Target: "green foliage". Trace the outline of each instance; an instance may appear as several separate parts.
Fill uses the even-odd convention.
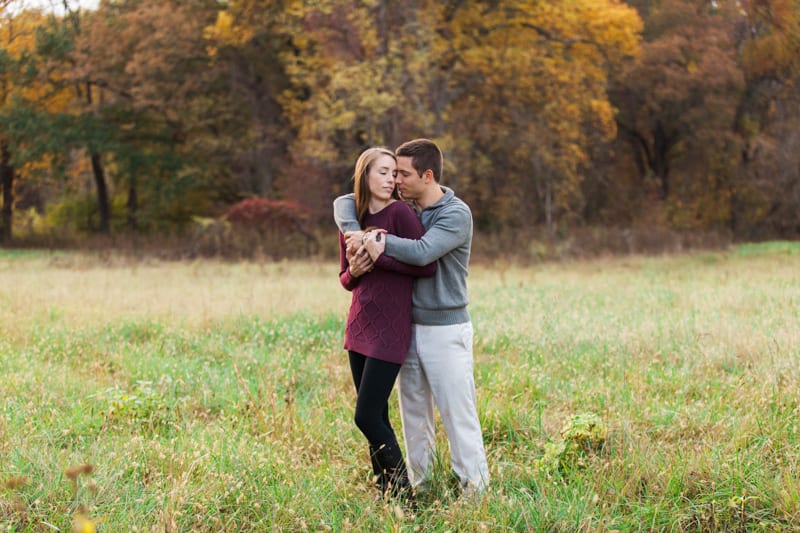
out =
[[[567,473],[575,469],[587,466],[586,456],[599,452],[607,440],[608,430],[604,422],[595,413],[582,413],[571,416],[564,424],[560,432],[561,440],[546,443],[544,455],[537,462],[537,467],[548,474]]]
[[[44,217],[44,232],[61,232],[66,235],[88,232],[97,225],[97,206],[94,198],[81,195],[75,195],[70,197],[63,198],[60,202],[50,205]]]
[[[163,426],[165,430],[171,420],[172,414],[176,406],[167,404],[166,400],[150,381],[137,381],[130,390],[122,389],[118,386],[108,388],[89,398],[98,402],[100,408],[105,414],[105,421],[109,424],[145,424]]]

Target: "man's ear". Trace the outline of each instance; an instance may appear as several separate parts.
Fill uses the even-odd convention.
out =
[[[430,180],[434,180],[434,178],[433,171],[430,169],[426,169],[423,173],[423,179],[427,184]]]

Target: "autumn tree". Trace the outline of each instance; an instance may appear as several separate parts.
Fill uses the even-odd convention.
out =
[[[425,136],[438,140],[448,154],[447,183],[457,187],[486,215],[480,220],[520,223],[531,218],[553,222],[554,205],[566,212],[572,205],[590,131],[613,134],[612,112],[604,91],[608,68],[622,57],[635,53],[640,21],[633,10],[615,1],[544,4],[539,2],[436,2],[421,0],[401,5],[395,3],[333,0],[320,3],[296,2],[290,25],[299,29],[292,40],[295,50],[285,58],[292,85],[285,107],[298,135],[291,149],[295,161],[304,161],[315,173],[331,175],[338,190],[345,189],[351,163],[364,146],[382,144],[393,146],[412,137]]]
[[[98,10],[86,11],[67,0],[63,16],[14,12],[0,27],[5,32],[0,51],[0,170],[4,195],[12,195],[19,176],[61,177],[70,165],[81,165],[81,182],[97,195],[90,226],[108,233],[117,225],[149,230],[176,227],[196,214],[217,215],[243,200],[265,203],[295,201],[310,213],[310,223],[330,223],[330,199],[349,190],[353,161],[366,146],[394,146],[413,137],[430,137],[442,145],[446,158],[444,181],[472,205],[478,228],[529,238],[528,228],[544,227],[552,238],[576,224],[664,224],[683,229],[728,228],[741,235],[791,235],[800,228],[797,216],[800,176],[794,163],[799,125],[800,6],[793,0],[575,0],[570,2],[447,0],[413,0],[403,3],[380,0],[101,0]],[[67,185],[48,189],[53,204],[89,203]],[[10,230],[13,196],[5,198],[3,225]]]
[[[796,237],[800,232],[800,171],[796,163],[796,155],[800,150],[800,72],[800,4],[790,0],[751,0],[740,3],[745,15],[736,34],[746,81],[746,91],[739,106],[736,128],[743,141],[740,163],[738,187],[732,198],[733,217],[732,224],[734,231],[745,236],[763,238],[767,236]]]
[[[385,43],[391,25],[400,24],[394,16],[405,12],[405,7],[387,2],[343,2],[336,0],[316,3],[297,1],[238,0],[229,2],[207,34],[212,38],[214,59],[229,69],[232,94],[239,101],[230,124],[238,128],[235,168],[242,181],[251,180],[252,186],[240,186],[241,193],[299,200],[311,208],[317,219],[329,219],[329,205],[332,181],[334,191],[341,190],[346,183],[348,171],[360,148],[370,143],[387,144],[386,129],[395,127],[398,114],[389,114],[402,89],[396,78],[391,78],[390,58]]]
[[[230,203],[251,196],[276,198],[281,196],[279,182],[289,164],[287,151],[294,132],[288,120],[282,99],[289,86],[286,60],[297,52],[292,43],[292,36],[297,28],[291,25],[290,15],[295,3],[290,1],[232,0],[218,13],[215,21],[206,28],[205,33],[211,64],[218,74],[216,81],[219,91],[214,95],[215,119],[212,136],[206,137],[207,149],[213,152],[217,161],[219,194]]]
[[[466,184],[486,224],[523,227],[533,221],[544,222],[550,235],[554,234],[557,217],[577,214],[583,201],[580,187],[588,161],[588,148],[591,143],[615,135],[613,111],[605,91],[610,69],[616,68],[625,58],[635,56],[641,23],[635,11],[617,2],[585,2],[551,3],[518,1],[499,4],[476,4],[454,10],[450,27],[455,32],[447,55],[453,66],[448,83],[453,96],[449,111],[459,170],[472,180]]]
[[[14,89],[15,82],[20,80],[19,62],[13,53],[11,47],[19,43],[21,36],[18,29],[18,21],[4,13],[3,26],[0,30],[3,34],[3,49],[0,58],[0,67],[2,74],[0,81],[0,101],[5,109],[12,104],[12,93]],[[6,135],[0,134],[0,180],[2,184],[2,196],[3,200],[2,215],[2,241],[8,243],[12,237],[12,218],[14,197],[13,190],[16,169],[12,162],[11,139],[6,131]]]
[[[175,192],[202,182],[203,165],[201,161],[193,168],[186,162],[195,161],[188,140],[194,132],[209,127],[206,115],[210,105],[207,101],[207,64],[202,31],[213,18],[217,7],[213,1],[169,2],[146,0],[130,0],[125,2],[102,1],[97,11],[86,13],[69,13],[63,23],[72,29],[73,46],[67,59],[68,65],[65,75],[74,88],[76,118],[74,125],[77,143],[82,141],[92,164],[101,218],[100,231],[109,232],[111,194],[107,172],[110,167],[116,175],[119,187],[127,189],[128,226],[133,229],[138,227],[143,188],[150,194],[144,198],[150,207],[162,206],[146,217],[151,224],[164,214],[162,207],[174,202]]]
[[[744,85],[743,74],[738,64],[733,36],[737,13],[732,3],[689,0],[635,1],[645,21],[641,60],[622,69],[614,78],[611,93],[613,103],[618,107],[617,122],[622,140],[626,142],[639,177],[638,185],[643,194],[670,204],[673,222],[681,226],[726,224],[730,216],[727,199],[733,189],[731,178],[735,170],[736,139],[732,134],[737,105]],[[703,216],[711,216],[715,221],[702,222]]]
[[[45,124],[41,119],[42,115],[63,110],[67,104],[67,99],[58,86],[38,78],[38,70],[41,66],[35,57],[39,39],[39,30],[44,24],[46,19],[40,12],[33,10],[14,12],[3,11],[0,27],[0,178],[2,182],[3,207],[2,212],[2,236],[4,243],[12,239],[13,210],[15,201],[15,183],[21,172],[30,172],[34,164],[46,157],[46,150],[41,149],[45,145],[37,139],[38,134],[45,130]]]

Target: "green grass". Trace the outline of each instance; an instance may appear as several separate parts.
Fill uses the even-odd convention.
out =
[[[771,241],[767,242],[750,244],[744,244],[737,246],[736,251],[737,255],[754,255],[777,254],[784,254],[793,255],[800,254],[800,243],[788,241]]]
[[[338,286],[335,264],[136,263],[66,254],[0,254],[0,531],[71,531],[74,513],[84,509],[102,531],[755,531],[793,531],[800,528],[800,255],[794,243],[766,243],[720,252],[655,258],[635,257],[505,268],[474,267],[470,279],[479,406],[492,479],[487,495],[467,504],[457,501],[443,429],[438,428],[439,455],[431,489],[414,515],[372,500],[365,441],[352,422],[354,394],[341,341],[349,295]],[[557,470],[541,466],[549,444],[559,443],[561,427],[579,413],[596,413],[608,428],[607,441]],[[71,469],[88,463],[91,471],[76,474]]]

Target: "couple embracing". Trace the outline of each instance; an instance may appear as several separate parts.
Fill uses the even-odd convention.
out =
[[[355,422],[368,441],[375,482],[382,497],[408,499],[422,487],[429,476],[435,449],[434,404],[440,413],[450,446],[451,464],[460,481],[463,495],[470,496],[482,492],[490,479],[477,411],[473,373],[472,326],[467,309],[468,300],[466,279],[472,236],[472,217],[469,207],[449,189],[440,185],[443,159],[441,149],[431,140],[417,139],[400,145],[395,153],[383,148],[370,148],[360,155],[354,171],[354,193],[337,198],[334,203],[334,218],[340,230],[340,283],[353,294],[346,327],[345,344],[357,393]],[[408,457],[407,467],[389,418],[387,401],[397,380],[404,439]]]

